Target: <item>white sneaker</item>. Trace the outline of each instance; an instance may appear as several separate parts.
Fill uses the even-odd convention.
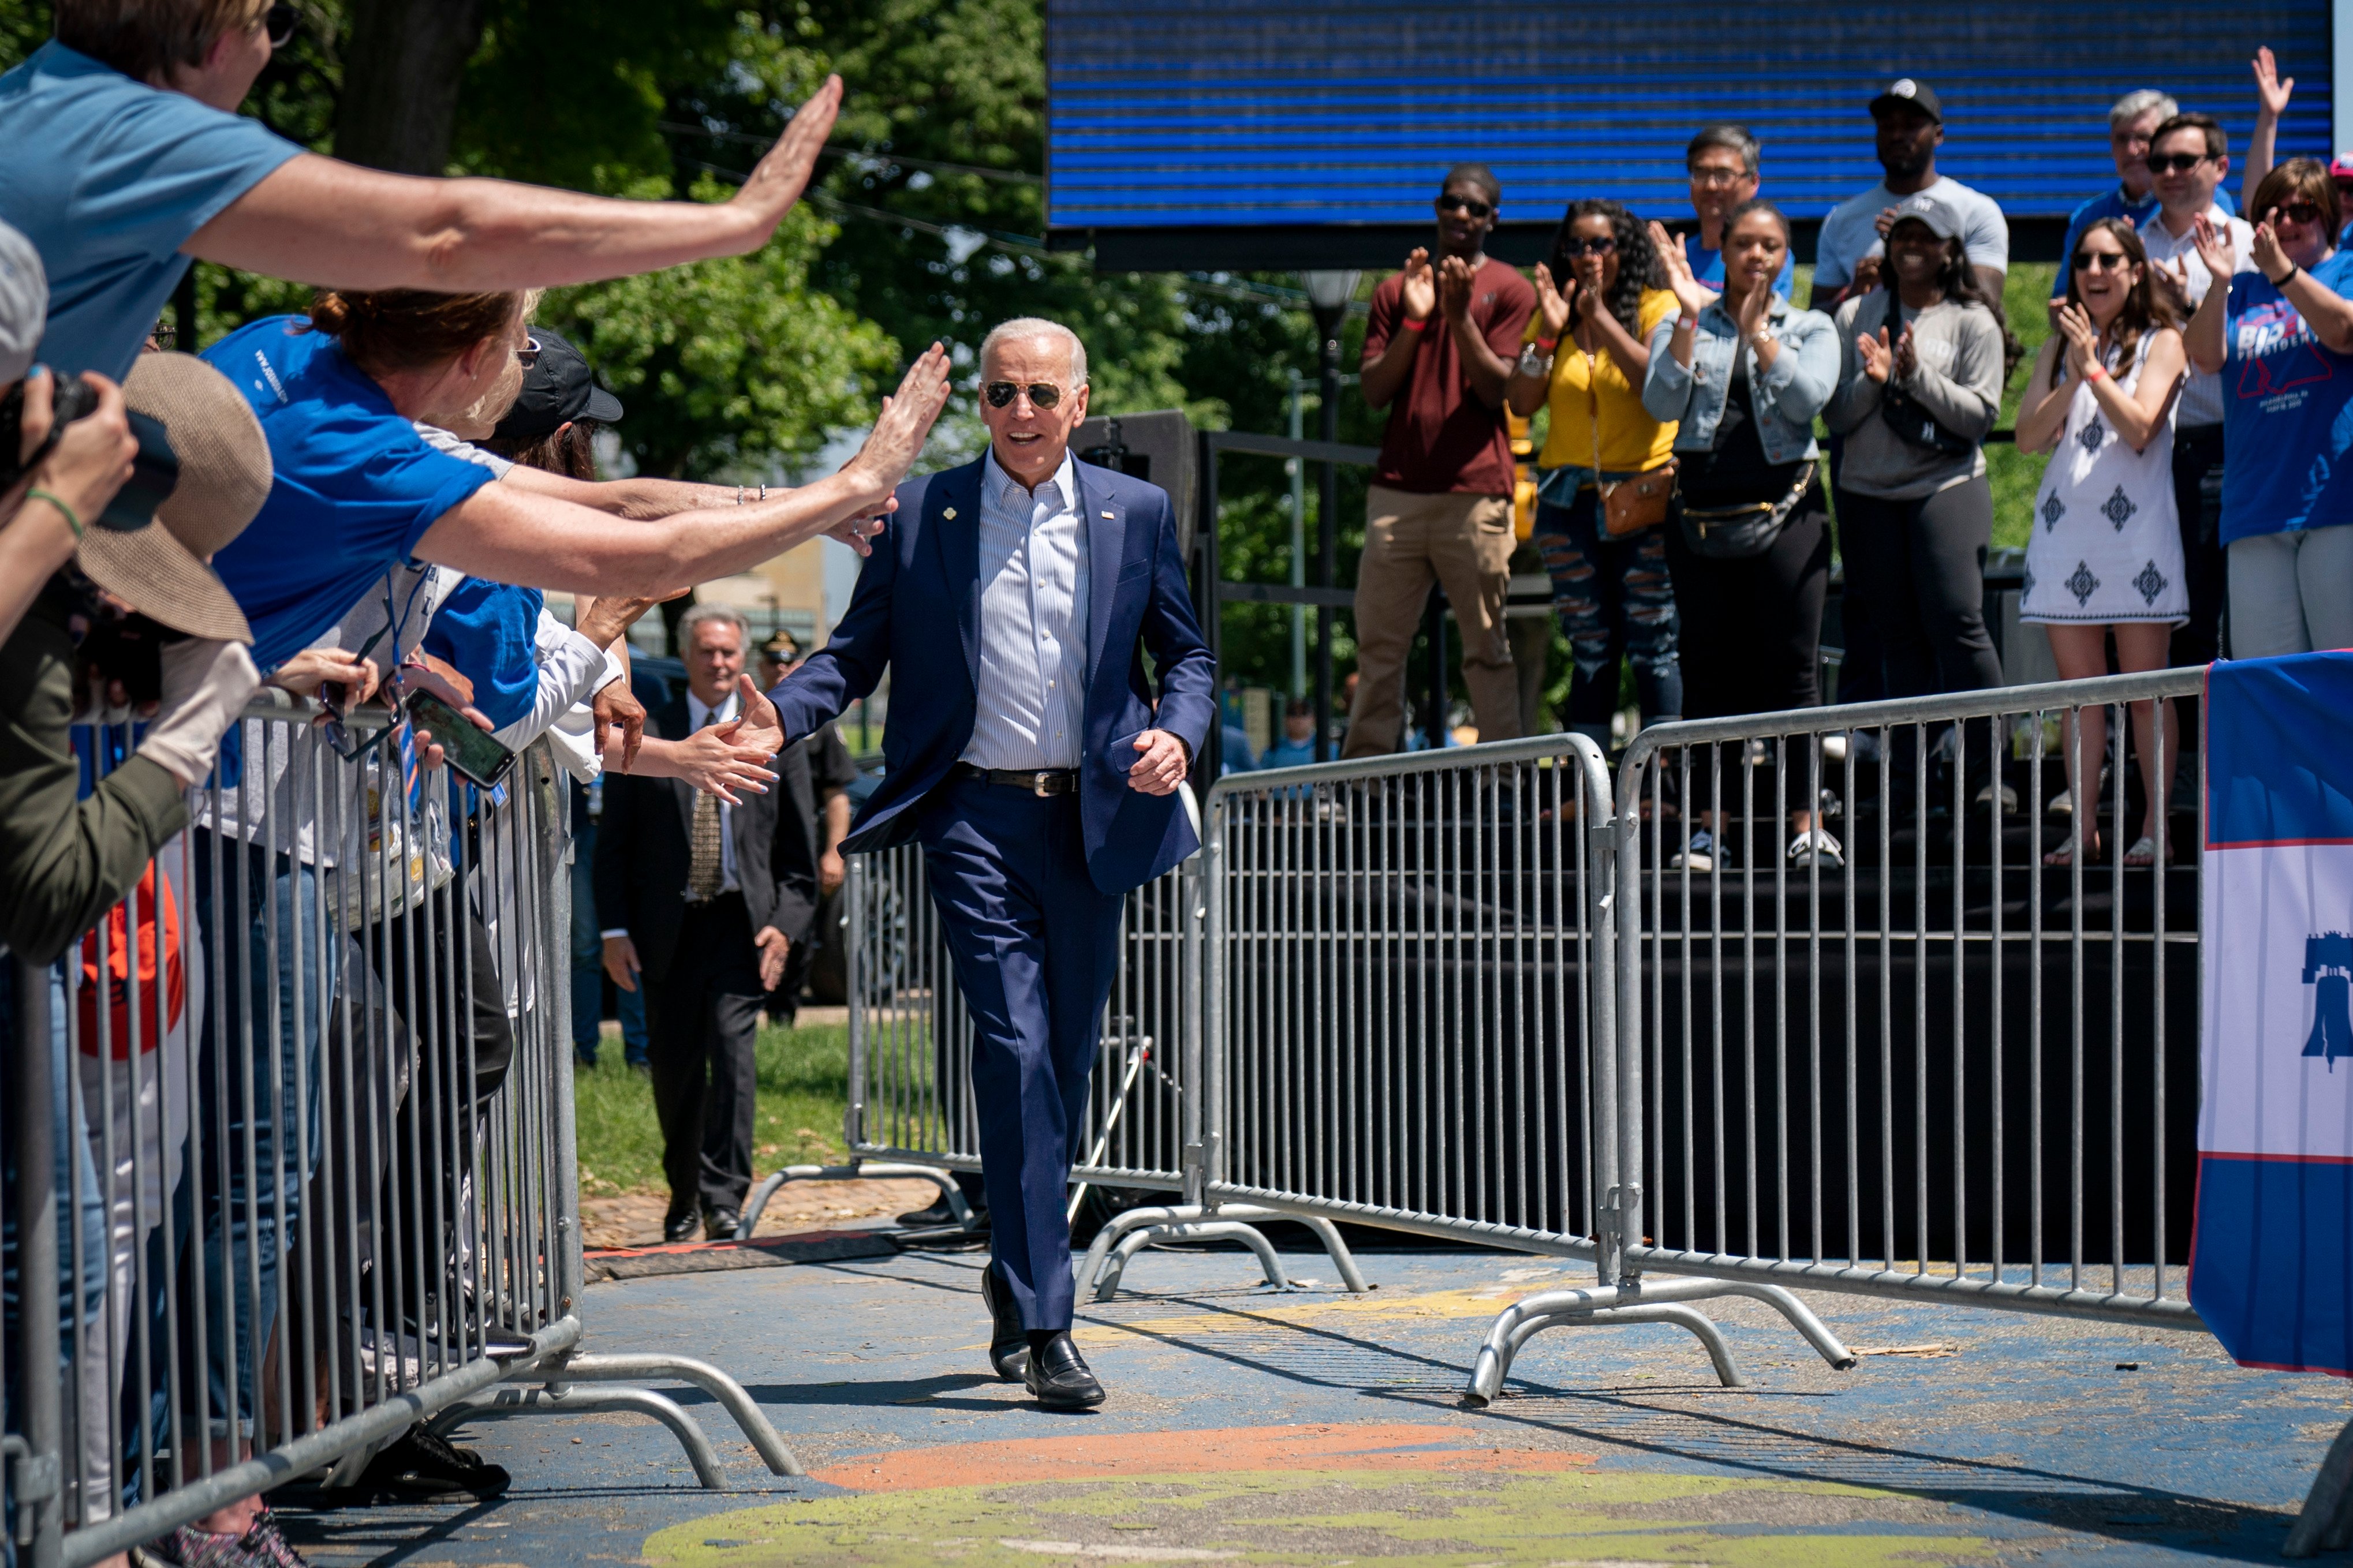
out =
[[[1826,830],[1818,828],[1798,834],[1788,847],[1787,854],[1789,864],[1796,868],[1807,868],[1818,864],[1843,868],[1842,848],[1838,840]]]
[[[2047,815],[2062,816],[2073,816],[2074,808],[2071,788],[2062,790],[2047,802],[2044,809]]]
[[[1715,869],[1720,850],[1709,833],[1703,829],[1693,834],[1683,850],[1677,852],[1670,863],[1671,868],[1705,872]]]
[[[2003,815],[2015,815],[2019,809],[2019,798],[2016,789],[2005,782],[1999,787]],[[1989,783],[1978,790],[1974,797],[1974,804],[1980,806],[1988,805],[1993,798],[1994,786]],[[2052,809],[2072,811],[2072,800],[2066,808],[2060,808],[2054,800]]]

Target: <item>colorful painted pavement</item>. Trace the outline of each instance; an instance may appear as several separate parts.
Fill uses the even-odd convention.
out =
[[[1691,1337],[1664,1325],[1550,1332],[1530,1342],[1502,1400],[1480,1412],[1458,1402],[1485,1320],[1518,1294],[1578,1279],[1575,1267],[1492,1254],[1368,1254],[1371,1295],[1254,1290],[1245,1254],[1152,1252],[1138,1258],[1119,1302],[1085,1307],[1079,1338],[1113,1393],[1099,1413],[1050,1415],[984,1371],[976,1254],[920,1254],[598,1284],[587,1295],[592,1349],[670,1351],[713,1359],[741,1377],[814,1474],[797,1483],[769,1477],[713,1403],[691,1388],[671,1392],[713,1432],[734,1490],[702,1492],[666,1434],[642,1416],[568,1415],[485,1425],[460,1438],[515,1472],[512,1491],[491,1506],[290,1511],[293,1532],[320,1568],[370,1563],[752,1568],[787,1564],[1118,1564],[1126,1563],[1792,1565],[2274,1561],[2289,1519],[2348,1406],[2338,1381],[2240,1370],[2205,1337],[1817,1295],[1812,1304],[1864,1359],[1854,1373],[1832,1373],[1763,1309],[1732,1302],[1716,1313],[1754,1386],[1723,1390]]]

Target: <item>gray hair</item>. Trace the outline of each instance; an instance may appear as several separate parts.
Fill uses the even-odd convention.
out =
[[[703,624],[717,623],[730,625],[735,628],[740,644],[749,644],[749,627],[746,616],[733,606],[720,603],[701,603],[691,607],[681,619],[678,635],[681,647],[691,647],[697,628]]]
[[[2126,93],[2113,104],[2107,115],[2112,132],[2121,129],[2154,110],[2161,121],[2172,119],[2179,113],[2178,102],[2172,96],[2155,89],[2142,89]]]
[[[1002,343],[1042,337],[1059,338],[1068,345],[1072,389],[1087,384],[1088,372],[1085,345],[1072,330],[1059,322],[1041,318],[1017,318],[999,323],[987,333],[979,347],[978,361],[984,378],[994,351]]]
[[[1760,143],[1755,135],[1744,126],[1732,123],[1719,123],[1704,129],[1691,139],[1686,151],[1686,169],[1693,167],[1703,152],[1712,148],[1729,149],[1740,157],[1746,174],[1752,177],[1757,175],[1759,164],[1758,157]]]

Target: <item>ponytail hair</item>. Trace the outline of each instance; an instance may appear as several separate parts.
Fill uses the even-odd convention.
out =
[[[448,363],[476,345],[507,331],[527,300],[521,291],[454,294],[416,289],[347,291],[326,289],[316,293],[308,312],[308,329],[336,338],[353,364],[372,376],[433,369]]]

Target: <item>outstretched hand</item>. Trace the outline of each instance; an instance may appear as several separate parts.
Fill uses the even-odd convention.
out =
[[[742,700],[738,718],[718,728],[720,732],[738,747],[764,747],[771,757],[783,749],[785,742],[781,721],[777,710],[747,672],[739,677],[738,690]]]
[[[886,397],[871,432],[849,467],[862,469],[877,489],[886,494],[896,489],[920,453],[949,395],[948,358],[943,344],[935,342],[910,365],[895,395]]]
[[[779,141],[764,155],[733,201],[746,204],[766,220],[748,250],[765,243],[776,224],[804,191],[813,173],[815,163],[829,138],[841,105],[843,83],[839,75],[829,75],[817,91],[795,111]]]

